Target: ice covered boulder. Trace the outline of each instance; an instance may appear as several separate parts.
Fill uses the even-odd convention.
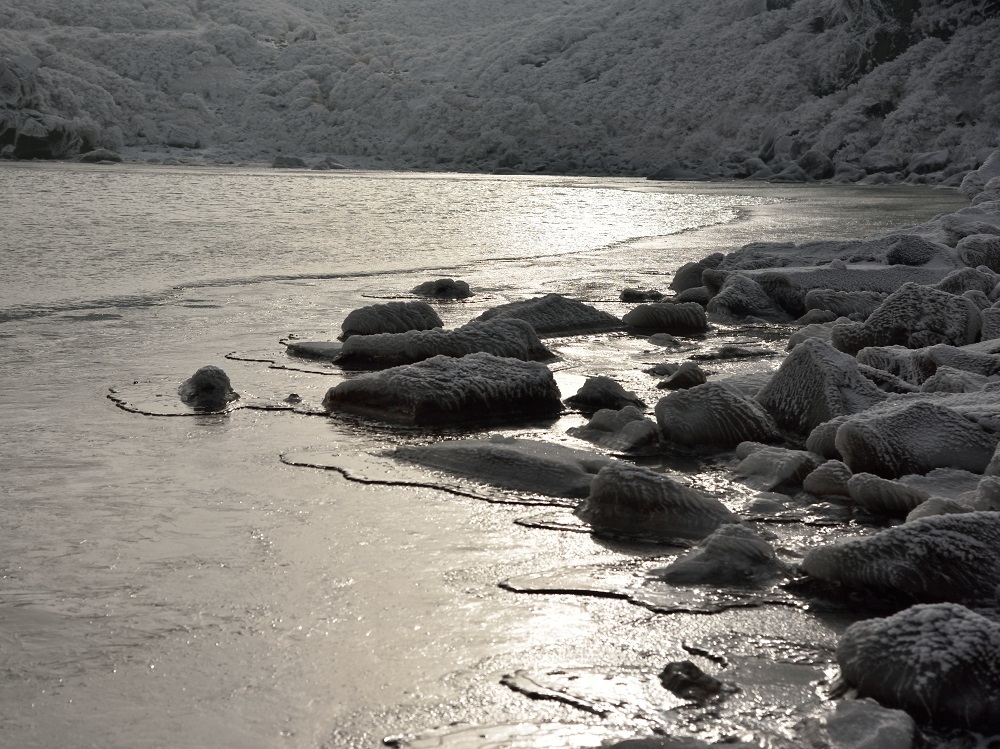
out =
[[[436,299],[463,299],[474,296],[467,282],[448,278],[442,278],[421,283],[412,289],[410,293]]]
[[[701,305],[695,302],[674,303],[665,301],[664,303],[642,304],[627,313],[623,316],[623,322],[631,328],[645,332],[664,332],[675,335],[696,335],[704,333],[708,326],[705,310]]]
[[[707,378],[703,370],[694,361],[688,361],[683,363],[665,379],[661,381],[657,384],[657,388],[674,390],[687,389],[707,382]]]
[[[799,747],[814,749],[915,749],[917,745],[918,730],[912,717],[904,711],[881,706],[872,698],[838,700],[832,708],[823,707],[820,713],[814,714],[797,724],[793,730]]]
[[[914,153],[911,157],[905,171],[912,174],[928,174],[940,171],[947,167],[950,162],[950,151],[946,149],[934,150],[936,151]]]
[[[946,249],[918,235],[892,235],[884,240],[887,247],[885,255],[885,262],[890,265],[924,266],[940,256],[943,262],[951,264],[951,256]]]
[[[996,376],[990,377],[945,366],[939,366],[931,377],[924,381],[920,388],[921,392],[945,392],[960,393],[982,391],[987,385],[1000,381]]]
[[[211,364],[200,368],[188,379],[181,384],[178,389],[178,394],[182,402],[192,407],[207,410],[219,410],[240,397],[231,387],[230,377],[220,368]]]
[[[717,500],[680,483],[665,475],[645,468],[625,463],[617,463],[601,469],[592,483],[589,496],[577,507],[575,514],[592,527],[594,534],[654,542],[668,542],[678,539],[702,539],[725,523],[739,523],[739,518]]]
[[[915,354],[915,350],[897,345],[890,346],[876,346],[866,347],[857,352],[856,358],[860,365],[867,366],[882,371],[899,378],[912,385],[918,386],[932,373],[925,370],[926,362],[925,358]]]
[[[946,343],[959,346],[974,342],[978,336],[981,322],[978,307],[966,298],[914,283],[907,283],[893,293],[862,323],[847,323],[834,326],[831,340],[834,347],[852,355],[866,347],[875,346],[903,345],[909,348],[919,348],[939,343]]]
[[[369,335],[381,333],[399,333],[411,330],[426,330],[443,326],[443,322],[435,310],[427,302],[416,301],[412,302],[393,302],[371,305],[357,309],[348,314],[342,324],[341,340],[345,340],[355,335]]]
[[[566,399],[566,404],[586,414],[592,414],[601,409],[608,409],[619,410],[627,406],[632,406],[642,409],[646,404],[633,392],[627,391],[617,382],[606,376],[588,377],[584,384],[576,394]]]
[[[933,400],[899,399],[888,403],[886,408],[876,409],[850,417],[836,429],[835,445],[844,462],[855,472],[869,472],[888,479],[909,474],[924,474],[936,468],[956,468],[981,473],[987,466],[1000,438],[1000,433],[987,429],[966,415]]]
[[[303,358],[333,361],[339,357],[343,347],[343,343],[338,341],[315,341],[289,340],[286,343],[286,352],[290,355]]]
[[[838,318],[829,322],[805,324],[794,333],[790,335],[786,347],[786,351],[791,351],[798,345],[808,339],[815,338],[829,344],[832,334],[833,322],[847,322],[846,318]],[[801,324],[801,318],[797,322]]]
[[[969,291],[977,291],[988,294],[994,290],[1000,280],[996,273],[985,267],[979,268],[963,268],[952,271],[938,283],[934,284],[932,288],[952,294],[959,295]]]
[[[997,586],[1000,582],[1000,512],[973,512],[961,514],[935,515],[888,528],[873,535],[813,548],[807,552],[800,565],[801,571],[810,577],[874,595],[889,595],[904,600],[923,602],[995,602]]]
[[[718,449],[733,447],[744,441],[771,442],[779,438],[774,420],[758,403],[735,388],[724,384],[710,382],[686,390],[676,391],[659,400],[654,410],[663,439],[685,446]]]
[[[614,459],[605,457],[587,450],[574,449],[563,445],[496,435],[486,439],[467,439],[439,441],[424,445],[401,446],[393,454],[400,459],[467,477],[503,488],[558,497],[581,498],[588,496],[593,479],[601,469],[614,463]]]
[[[905,710],[919,719],[991,733],[1000,727],[1000,623],[953,603],[918,604],[888,617],[864,620],[848,627],[838,644],[836,656],[844,680],[856,687],[860,695],[875,698],[881,705]]]
[[[807,475],[801,484],[805,491],[818,496],[849,496],[848,482],[853,474],[846,464],[836,459],[824,462]]]
[[[676,271],[671,281],[669,288],[676,292],[681,292],[686,290],[703,286],[702,274],[705,270],[717,268],[725,256],[721,253],[714,253],[700,260],[684,264]]]
[[[542,361],[553,358],[552,354],[541,342],[530,324],[521,320],[504,320],[472,321],[457,329],[436,328],[428,330],[412,330],[400,333],[387,333],[351,336],[344,342],[337,362],[342,365],[378,368],[414,363],[438,355],[459,357],[478,352],[528,361]]]
[[[832,312],[838,317],[850,317],[855,320],[863,320],[872,314],[887,297],[887,293],[872,291],[839,291],[831,289],[812,289],[805,294],[804,301],[806,310],[826,310]]]
[[[575,333],[619,330],[624,327],[621,320],[590,305],[555,294],[549,294],[542,297],[507,304],[492,308],[483,313],[478,319],[482,320],[497,319],[521,319],[529,322],[539,335],[562,335]]]
[[[706,308],[707,312],[714,317],[726,321],[732,321],[750,317],[773,322],[788,322],[793,318],[773,300],[758,283],[746,276],[736,273],[731,273],[727,277],[718,292],[709,302]]]
[[[633,406],[626,406],[620,410],[604,409],[597,411],[586,425],[566,430],[569,435],[601,446],[614,451],[625,452],[655,444],[659,439],[659,431],[656,423],[645,417],[640,409]]]
[[[992,179],[1000,175],[1000,149],[994,151],[978,169],[969,172],[963,179],[958,191],[968,198],[972,198],[982,191],[987,183]]]
[[[749,527],[738,524],[724,524],[719,527],[689,552],[680,557],[667,567],[651,569],[647,575],[672,584],[685,585],[735,586],[750,586],[757,585],[784,572],[786,567],[777,557],[770,543]]]
[[[991,221],[984,220],[988,218],[979,209],[967,209],[943,216],[940,220],[940,230],[947,244],[954,247],[965,237],[980,234],[1000,235],[1000,229]]]
[[[887,395],[858,371],[857,361],[852,357],[837,350],[818,338],[810,338],[796,346],[756,399],[781,427],[803,435],[807,434],[819,424],[841,415],[859,413],[886,399]]]
[[[921,518],[937,515],[973,512],[976,508],[970,506],[955,499],[944,497],[929,497],[928,499],[920,503],[906,515],[905,522],[911,522]]]
[[[810,452],[765,445],[761,445],[747,454],[733,470],[733,478],[755,489],[765,491],[775,490],[781,487],[796,487],[801,485],[804,479],[824,461],[822,457]]]
[[[969,266],[973,268],[980,266],[984,266],[994,272],[1000,272],[1000,236],[992,234],[974,234],[962,238],[958,243],[956,248],[961,259]]]
[[[415,364],[397,367],[342,382],[327,392],[323,404],[328,413],[343,412],[390,422],[418,425],[448,424],[479,421],[496,422],[556,416],[562,409],[559,391],[551,372],[544,364],[478,353],[459,358],[437,356]]]
[[[905,518],[912,510],[931,497],[927,492],[899,482],[879,477],[869,473],[861,472],[851,476],[848,482],[848,494],[865,511],[873,515],[897,518]]]
[[[96,163],[105,162],[120,163],[124,160],[122,156],[116,152],[109,149],[103,149],[89,151],[80,155],[78,160],[82,163]]]

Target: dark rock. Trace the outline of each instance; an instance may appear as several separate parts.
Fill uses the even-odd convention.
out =
[[[825,154],[819,151],[811,150],[801,156],[796,163],[808,177],[815,180],[830,179],[836,172],[836,167],[830,158]]]
[[[700,702],[716,697],[722,693],[725,685],[720,681],[703,672],[697,665],[690,661],[679,661],[668,664],[660,674],[659,678],[664,688],[682,698]]]
[[[304,160],[298,157],[279,155],[274,158],[272,164],[272,168],[306,168],[306,164]]]
[[[664,296],[664,294],[654,289],[640,289],[625,287],[620,294],[620,301],[629,303],[650,302],[660,301]]]
[[[219,367],[209,365],[200,368],[187,380],[178,387],[178,394],[184,403],[194,408],[206,410],[219,410],[240,397],[232,388],[228,375]]]
[[[467,282],[448,278],[444,278],[421,283],[412,289],[410,293],[437,299],[465,299],[473,295]]]

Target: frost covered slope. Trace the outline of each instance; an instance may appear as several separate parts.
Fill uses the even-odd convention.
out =
[[[868,170],[892,171],[918,153],[948,149],[944,160],[956,170],[977,165],[985,149],[996,146],[1000,115],[1000,12],[993,1],[926,0],[505,0],[23,0],[0,3],[0,147],[17,145],[17,156],[66,155],[95,146],[161,149],[167,145],[209,152],[212,158],[266,158],[278,152],[378,158],[397,166],[487,168],[498,166],[603,173],[647,173],[668,160],[760,156],[767,160],[789,160],[814,147],[841,163],[867,163]]]

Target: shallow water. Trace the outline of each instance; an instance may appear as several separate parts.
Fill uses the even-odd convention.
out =
[[[388,734],[412,734],[452,722],[538,725],[525,734],[565,737],[569,747],[643,728],[623,714],[596,721],[565,702],[535,701],[500,684],[502,674],[576,668],[615,672],[676,660],[683,644],[734,652],[733,639],[759,644],[760,654],[785,652],[768,637],[829,653],[842,621],[784,605],[709,615],[655,613],[614,598],[512,593],[499,582],[564,567],[631,564],[645,553],[527,522],[545,508],[518,504],[518,497],[429,474],[421,482],[371,457],[401,441],[424,441],[428,435],[315,415],[324,392],[345,376],[334,368],[288,359],[278,341],[292,334],[333,339],[346,312],[380,298],[404,298],[419,281],[447,275],[469,281],[478,296],[438,307],[447,326],[461,324],[492,305],[553,291],[589,300],[618,315],[627,309],[616,299],[622,286],[665,287],[680,263],[753,240],[862,236],[954,209],[963,203],[946,191],[654,184],[643,181],[377,173],[286,173],[245,170],[12,164],[0,166],[2,273],[0,280],[0,399],[5,435],[0,530],[0,735],[8,746],[371,747]],[[592,374],[611,374],[652,403],[659,392],[642,367],[671,357],[642,339],[607,333],[548,341],[563,358],[552,367],[565,397]],[[223,415],[177,415],[176,386],[204,363],[226,368],[245,406]],[[335,454],[380,482],[359,484],[338,472],[295,465],[287,456]],[[503,430],[561,441],[580,416],[569,414],[555,423]],[[719,375],[777,365],[776,359],[706,364]],[[722,340],[761,340],[780,349],[768,330],[720,330]],[[785,684],[760,701],[778,705],[793,687]],[[735,703],[727,725],[738,725],[751,708]],[[818,655],[806,685],[829,664]],[[593,730],[545,727],[553,723],[593,725]],[[666,469],[698,468],[679,456]],[[815,684],[797,692],[818,705]],[[293,410],[283,400],[293,392],[303,399]],[[709,471],[695,479],[710,486],[718,479]],[[116,388],[130,411],[106,396]]]

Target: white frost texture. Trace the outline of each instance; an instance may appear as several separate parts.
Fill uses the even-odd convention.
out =
[[[997,586],[1000,582],[1000,514],[993,512],[973,512],[930,516],[884,530],[872,536],[857,538],[837,544],[815,547],[806,554],[800,566],[804,573],[814,578],[841,585],[845,588],[894,594],[910,601],[970,603],[995,600]]]
[[[437,356],[415,364],[396,367],[375,374],[344,381],[327,391],[323,404],[329,413],[342,412],[396,423],[423,425],[458,423],[474,421],[502,421],[548,417],[558,414],[562,407],[559,390],[549,369],[543,364],[477,353],[460,358]]]
[[[904,709],[922,718],[983,730],[1000,726],[1000,624],[960,605],[944,603],[914,606],[890,617],[866,620],[852,625],[845,631],[837,650],[837,659],[845,679],[857,687],[860,693],[874,698],[885,706]]]
[[[702,539],[724,524],[741,521],[719,501],[682,484],[667,476],[645,468],[625,463],[616,463],[602,469],[592,483],[590,495],[576,508],[575,515],[591,525],[594,534],[655,542],[669,542],[679,539]]]
[[[912,3],[856,3],[839,0],[710,0],[694,3],[683,0],[508,0],[407,0],[118,0],[6,0],[0,6],[0,98],[9,105],[7,124],[55,116],[86,141],[86,147],[212,149],[219,159],[288,154],[336,154],[420,167],[455,165],[617,173],[645,173],[674,159],[696,160],[702,174],[720,161],[731,169],[761,160],[775,173],[809,152],[871,172],[903,172],[935,182],[979,166],[996,143],[1000,106],[995,84],[1000,64],[1000,20],[973,3],[924,0],[914,14]]]
[[[495,320],[483,322],[472,321],[457,329],[446,330],[442,328],[370,335],[353,335],[345,341],[337,361],[342,364],[366,365],[373,368],[409,364],[439,355],[458,357],[478,352],[528,361],[550,359],[553,355],[540,341],[531,325],[521,320]]]

